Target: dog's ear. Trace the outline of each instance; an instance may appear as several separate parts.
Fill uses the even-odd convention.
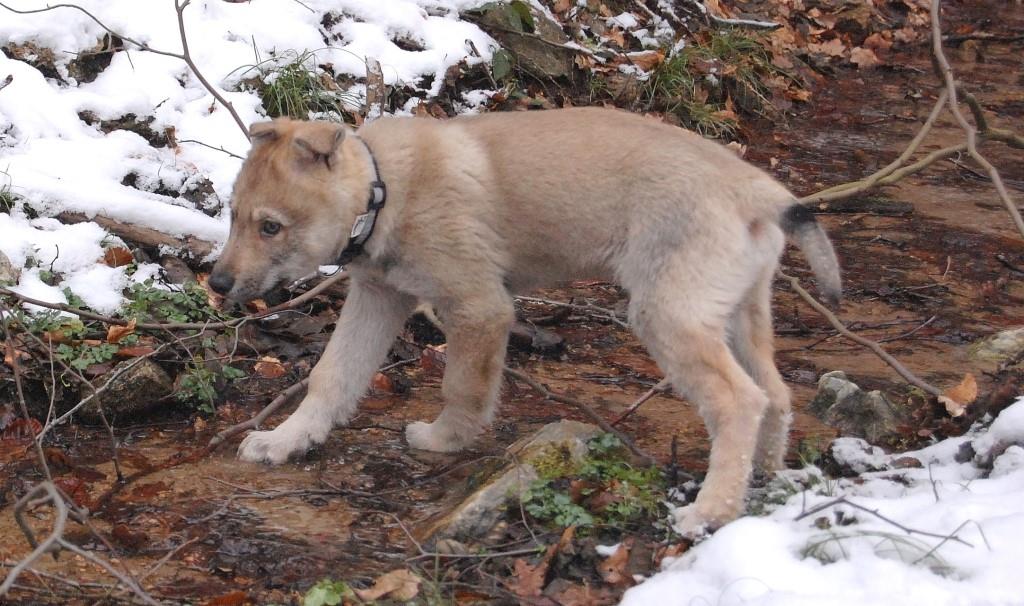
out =
[[[249,134],[252,145],[272,141],[278,138],[280,134],[278,130],[278,123],[271,121],[259,122],[251,124],[249,128]]]
[[[311,123],[303,132],[295,133],[294,144],[300,155],[304,160],[316,163],[323,162],[329,170],[335,165],[336,155],[345,136],[346,130],[342,125],[327,123]]]

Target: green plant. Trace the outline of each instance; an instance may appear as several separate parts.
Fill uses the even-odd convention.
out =
[[[332,606],[341,604],[344,599],[355,600],[355,595],[351,588],[343,581],[333,581],[329,579],[323,579],[310,588],[303,598],[302,606]]]
[[[664,475],[657,467],[638,468],[628,463],[628,451],[615,435],[603,433],[588,442],[588,452],[576,466],[569,466],[565,458],[549,452],[542,453],[538,459],[542,464],[537,468],[540,478],[532,484],[521,498],[524,510],[537,520],[563,527],[573,525],[583,527],[599,525],[619,526],[640,520],[659,517],[661,504],[668,498]]]
[[[67,363],[72,367],[80,371],[84,370],[94,364],[100,364],[111,360],[118,351],[118,347],[109,343],[91,344],[82,342],[74,345],[62,343],[53,351],[57,358]]]
[[[185,369],[180,376],[175,396],[179,401],[193,406],[201,411],[209,413],[214,412],[217,393],[216,387],[218,379],[222,378],[227,381],[233,381],[246,376],[245,372],[228,365],[222,365],[218,371],[213,370],[205,364],[201,356],[197,356],[194,360],[187,363]]]
[[[350,114],[345,108],[346,101],[351,105],[358,105],[359,100],[353,95],[342,92],[330,74],[319,69],[314,51],[297,52],[291,50],[244,68],[242,76],[254,72],[255,79],[243,80],[243,86],[255,89],[261,97],[264,107],[270,117],[280,117],[284,116],[305,120],[310,119],[312,114],[339,121],[345,121]]]
[[[706,136],[720,137],[733,135],[738,127],[737,116],[732,108],[733,104],[746,111],[763,114],[770,110],[767,87],[762,82],[763,78],[784,74],[772,64],[770,54],[760,39],[742,30],[725,28],[713,32],[701,40],[685,47],[660,65],[651,75],[646,84],[644,95],[647,106],[674,114],[687,126]]]
[[[132,284],[127,295],[128,303],[123,312],[124,316],[142,321],[199,322],[210,320],[222,320],[227,316],[210,306],[206,291],[200,286],[193,282],[186,283],[176,290],[165,290],[157,287],[151,278],[143,282]]]

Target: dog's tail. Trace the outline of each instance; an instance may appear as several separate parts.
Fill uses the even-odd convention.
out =
[[[785,209],[780,218],[779,225],[790,239],[800,248],[807,260],[817,280],[820,292],[829,306],[836,307],[841,299],[842,289],[838,260],[830,240],[811,210],[796,202]]]

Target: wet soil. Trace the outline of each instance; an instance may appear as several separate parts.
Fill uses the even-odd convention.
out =
[[[166,422],[118,429],[126,475],[141,476],[123,486],[116,483],[107,436],[100,430],[76,426],[63,428],[49,455],[66,493],[93,512],[90,529],[70,522],[67,538],[131,571],[155,597],[177,602],[243,603],[245,596],[259,603],[288,603],[322,577],[364,584],[386,571],[407,566],[405,559],[417,553],[412,538],[424,521],[447,507],[453,490],[480,468],[502,458],[506,445],[544,424],[562,418],[586,419],[561,405],[543,400],[522,386],[505,386],[499,420],[471,451],[445,456],[408,450],[401,433],[407,421],[433,418],[441,410],[440,377],[426,368],[411,365],[395,371],[411,386],[406,394],[369,396],[349,428],[335,430],[327,443],[300,461],[273,468],[236,461],[233,444],[162,470],[146,471],[205,445],[215,432],[251,415],[289,383],[285,378],[239,395],[208,419],[171,414]],[[841,319],[861,334],[874,339],[896,338],[884,346],[914,372],[935,385],[951,388],[969,371],[977,377],[983,401],[1005,378],[966,356],[967,344],[1001,329],[1024,325],[1024,248],[990,183],[964,158],[958,164],[947,161],[881,191],[886,198],[912,204],[912,212],[897,216],[860,212],[820,215],[842,259],[846,287]],[[863,177],[896,157],[927,115],[938,93],[925,46],[894,57],[892,65],[868,71],[840,70],[789,123],[759,124],[750,129],[748,159],[767,168],[801,195]],[[631,333],[596,316],[572,315],[549,327],[566,339],[566,350],[554,358],[513,351],[509,361],[555,389],[587,402],[607,418],[614,418],[662,376]],[[801,443],[826,443],[836,432],[803,412],[822,373],[840,368],[866,388],[881,389],[901,406],[920,405],[905,384],[873,354],[834,335],[827,323],[780,283],[774,300],[779,365],[793,392],[796,411],[789,460],[796,464]],[[973,52],[949,51],[958,75],[990,113],[993,124],[1024,132],[1024,78],[1021,43],[983,43]],[[698,475],[705,467],[709,441],[694,406],[673,396],[655,396],[620,427],[665,463],[677,437],[679,467]],[[110,576],[80,557],[65,552],[58,560],[42,558],[7,603],[101,603],[128,599],[126,592],[109,590]],[[12,502],[38,477],[22,444],[4,444],[0,456],[5,481],[0,498],[0,561],[14,563],[30,551],[14,521]],[[983,147],[1018,201],[1024,200],[1024,152],[991,142]],[[624,296],[607,284],[582,283],[539,294],[553,300],[585,299],[607,308],[622,308]],[[1024,31],[1024,15],[1012,7],[962,5],[954,19],[987,19],[1002,31]],[[963,140],[953,121],[944,118],[922,149],[927,152]],[[42,536],[52,522],[49,508],[39,506],[28,513],[29,524]],[[805,278],[809,275],[799,254],[789,253],[786,270]],[[525,320],[551,315],[552,308],[533,304],[521,308]],[[925,441],[935,427],[911,436]]]

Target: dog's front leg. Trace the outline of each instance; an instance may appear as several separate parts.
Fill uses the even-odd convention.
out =
[[[447,344],[447,361],[442,387],[446,407],[433,423],[415,422],[407,426],[406,435],[409,445],[414,448],[442,452],[453,452],[465,448],[492,421],[504,366],[505,353],[509,329],[514,319],[514,310],[511,299],[503,288],[495,287],[491,293],[461,300],[454,309],[437,308],[444,327]]]
[[[358,402],[412,309],[413,300],[387,287],[354,279],[333,334],[321,359],[311,372],[307,395],[293,414],[272,431],[258,431],[249,433],[239,446],[238,455],[243,460],[279,464],[287,460],[290,455],[303,453],[313,445],[324,442],[332,427],[347,423],[355,411]]]

